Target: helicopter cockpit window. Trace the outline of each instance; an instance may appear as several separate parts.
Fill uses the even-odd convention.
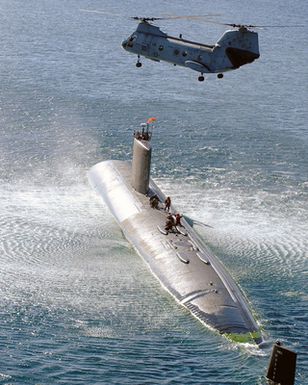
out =
[[[133,44],[136,39],[136,37],[137,36],[133,35],[129,37],[127,44],[128,47],[133,47]]]

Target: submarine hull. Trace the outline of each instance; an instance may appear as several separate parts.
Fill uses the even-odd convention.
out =
[[[92,186],[106,203],[120,226],[125,236],[144,260],[165,289],[182,305],[186,308],[205,325],[218,331],[234,341],[251,343],[252,342],[261,343],[262,339],[260,331],[249,309],[246,298],[219,260],[208,248],[192,227],[182,217],[181,222],[183,226],[172,232],[164,234],[164,228],[166,221],[166,211],[161,207],[154,209],[149,205],[149,196],[158,195],[160,202],[164,202],[165,196],[151,178],[149,182],[149,189],[147,195],[138,192],[132,188],[132,171],[130,162],[110,160],[98,163],[89,170],[89,181]],[[173,206],[171,212],[176,212]]]

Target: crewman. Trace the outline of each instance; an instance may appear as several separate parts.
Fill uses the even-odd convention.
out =
[[[169,212],[171,204],[171,198],[168,196],[165,200],[165,206],[164,210],[168,212]]]
[[[150,198],[150,206],[154,209],[158,209],[159,207],[159,199],[157,195],[156,194]]]
[[[172,231],[173,227],[175,226],[175,222],[173,217],[170,213],[167,217],[165,228],[166,231]]]
[[[181,223],[182,214],[181,216],[178,212],[175,216],[175,226],[178,226],[183,227],[183,226]]]

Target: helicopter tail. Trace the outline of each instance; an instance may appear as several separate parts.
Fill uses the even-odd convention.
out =
[[[216,46],[220,47],[225,49],[225,53],[232,66],[232,69],[235,69],[246,64],[251,63],[255,60],[260,56],[258,39],[258,35],[256,32],[250,31],[247,28],[243,27],[236,31],[230,30],[231,31],[226,31],[216,44]]]

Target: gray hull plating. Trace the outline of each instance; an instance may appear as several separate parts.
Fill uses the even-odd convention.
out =
[[[125,236],[147,263],[153,273],[161,283],[175,298],[181,304],[203,323],[236,341],[243,342],[261,342],[261,335],[258,327],[250,312],[246,299],[229,274],[217,258],[213,255],[190,225],[182,219],[184,228],[180,228],[181,232],[171,233],[164,235],[159,229],[163,229],[166,221],[166,212],[162,209],[151,209],[148,197],[135,191],[131,186],[131,166],[130,162],[114,161],[104,161],[92,167],[89,173],[89,180],[92,186],[106,203],[118,222]],[[151,179],[150,182],[150,195],[157,194],[161,201],[164,202],[164,195]]]

